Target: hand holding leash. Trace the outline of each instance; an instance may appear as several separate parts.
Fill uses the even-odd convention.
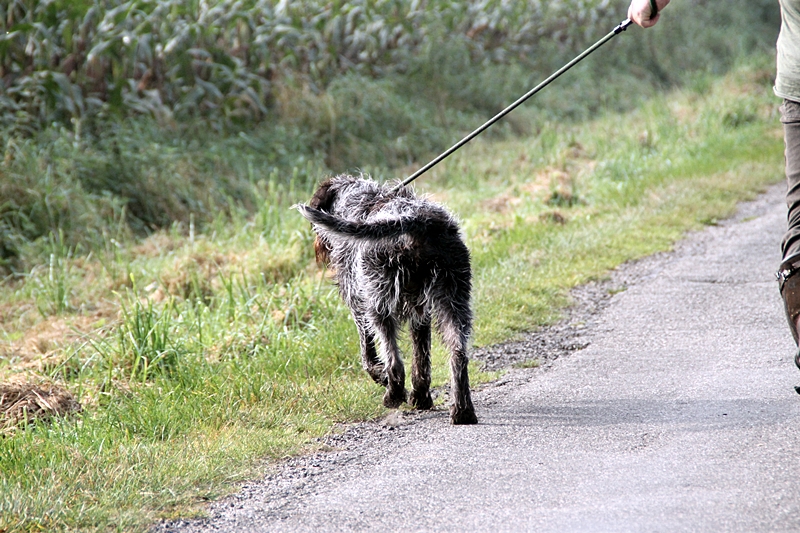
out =
[[[668,4],[670,0],[632,0],[628,13],[628,18],[638,25],[644,28],[648,28],[654,26],[658,21],[660,17],[659,12]]]

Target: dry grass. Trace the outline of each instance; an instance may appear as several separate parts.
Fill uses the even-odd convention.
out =
[[[18,336],[9,335],[5,340],[0,340],[0,362],[7,363],[0,366],[0,381],[16,374],[23,373],[49,374],[66,360],[72,348],[89,337],[103,338],[111,326],[119,321],[119,306],[112,302],[100,302],[91,314],[56,316],[44,318],[34,315],[36,319],[26,323],[6,324],[7,330],[13,332],[15,325],[23,328],[24,333]]]
[[[57,384],[41,380],[33,382],[24,378],[18,377],[0,384],[0,435],[11,434],[21,426],[39,422],[45,422],[56,416],[61,417],[81,410],[81,405],[68,390]]]

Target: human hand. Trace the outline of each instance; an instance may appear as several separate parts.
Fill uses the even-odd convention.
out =
[[[660,18],[660,12],[668,4],[670,0],[632,0],[628,13],[628,18],[640,26],[646,28],[654,26]],[[655,2],[657,9],[654,17],[652,6]]]

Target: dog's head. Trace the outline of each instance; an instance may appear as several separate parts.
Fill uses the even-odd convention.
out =
[[[332,210],[337,194],[337,187],[334,187],[333,178],[327,178],[317,189],[309,202],[309,206],[316,209],[330,213]],[[329,264],[329,256],[332,249],[330,242],[323,238],[318,233],[314,241],[314,248],[316,260],[318,264]]]
[[[342,218],[365,216],[386,202],[389,197],[399,195],[394,192],[388,192],[379,184],[363,176],[354,176],[346,174],[341,174],[327,179],[320,184],[307,205],[317,210]],[[330,264],[330,255],[334,249],[333,243],[318,232],[314,243],[315,255],[318,263]],[[410,194],[405,191],[401,195]]]

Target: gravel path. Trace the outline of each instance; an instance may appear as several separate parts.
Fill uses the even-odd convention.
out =
[[[778,242],[785,223],[781,185],[742,207],[735,218],[687,237],[674,251],[622,266],[603,281],[578,288],[573,295],[576,304],[565,321],[515,342],[482,349],[471,355],[492,368],[507,368],[517,362],[536,359],[542,363],[538,368],[512,368],[499,380],[474,392],[480,425],[451,427],[445,410],[422,413],[394,412],[381,421],[348,426],[324,439],[321,452],[279,463],[265,479],[245,484],[240,493],[210,506],[208,519],[162,523],[154,530],[179,532],[232,531],[800,531],[800,399],[793,389],[800,377],[791,360],[793,349],[772,272],[778,263]]]

